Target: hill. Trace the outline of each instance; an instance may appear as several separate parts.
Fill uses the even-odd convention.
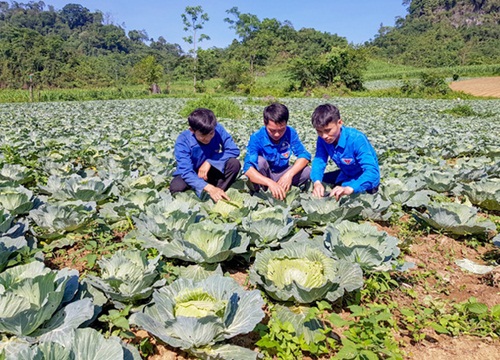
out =
[[[408,7],[408,13],[405,18],[399,18],[394,27],[381,26],[375,38],[369,45],[373,46],[378,56],[398,63],[422,67],[436,67],[487,64],[500,64],[500,0],[404,0]]]

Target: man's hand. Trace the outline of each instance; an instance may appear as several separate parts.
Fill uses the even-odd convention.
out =
[[[267,185],[269,190],[274,198],[281,200],[284,200],[286,197],[286,192],[282,186],[278,183],[271,180]]]
[[[204,187],[204,191],[206,191],[209,195],[213,201],[217,203],[219,200],[224,199],[229,201],[230,199],[223,189],[221,189],[210,184],[208,184]]]
[[[345,195],[350,195],[354,192],[353,188],[352,188],[348,186],[336,186],[331,192],[329,196],[332,197],[334,196],[338,202],[339,198]]]
[[[318,197],[320,198],[324,196],[325,190],[324,186],[323,185],[320,181],[316,181],[313,186],[313,196]]]
[[[200,167],[198,170],[198,177],[202,178],[203,180],[207,181],[208,177],[208,173],[211,167],[210,163],[207,161],[205,161]]]
[[[289,191],[291,187],[292,183],[293,177],[290,172],[286,172],[286,173],[281,176],[281,177],[277,182],[277,183],[285,192],[285,193]]]

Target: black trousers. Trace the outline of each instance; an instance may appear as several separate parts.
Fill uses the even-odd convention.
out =
[[[225,191],[234,183],[239,173],[241,168],[241,164],[238,159],[234,158],[229,158],[225,165],[224,173],[221,172],[214,167],[211,167],[207,175],[208,179],[207,180],[208,183],[217,187]],[[172,194],[185,191],[191,189],[191,188],[183,179],[179,174],[172,179],[170,186],[170,193]]]

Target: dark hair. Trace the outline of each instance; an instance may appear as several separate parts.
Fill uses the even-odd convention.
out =
[[[198,131],[204,135],[208,134],[214,130],[217,124],[217,120],[214,114],[211,110],[204,108],[199,108],[192,111],[188,118],[188,122],[190,127],[193,131]]]
[[[287,123],[289,118],[289,113],[288,109],[285,105],[278,103],[272,103],[264,109],[263,113],[264,123],[266,126],[270,120],[278,124],[283,123]]]
[[[317,106],[312,115],[311,121],[314,128],[320,128],[326,126],[332,122],[337,123],[341,118],[339,109],[335,106],[330,104],[325,104]]]

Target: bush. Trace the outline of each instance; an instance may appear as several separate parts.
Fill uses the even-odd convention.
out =
[[[225,63],[220,67],[219,74],[222,80],[222,87],[230,91],[242,90],[247,94],[250,90],[254,81],[247,64],[240,61],[233,60],[229,62]]]
[[[241,118],[244,112],[237,104],[230,100],[226,98],[215,98],[209,95],[206,95],[201,98],[193,100],[188,101],[185,106],[179,113],[184,117],[188,117],[191,112],[198,108],[206,108],[212,110],[217,118],[234,118],[236,119]]]

